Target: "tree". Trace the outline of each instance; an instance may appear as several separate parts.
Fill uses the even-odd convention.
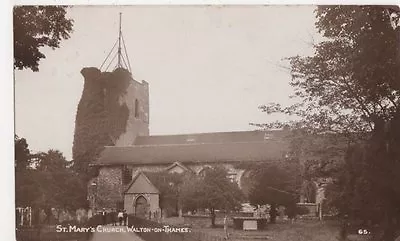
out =
[[[37,214],[39,210],[44,210],[47,218],[46,222],[50,222],[52,217],[51,207],[65,210],[74,210],[86,206],[86,198],[85,193],[86,185],[72,169],[62,153],[56,150],[50,150],[46,153],[42,152],[31,155],[26,139],[15,136],[15,155],[16,159],[15,176],[15,186],[16,206],[23,207],[33,207],[35,213]]]
[[[66,17],[66,6],[16,6],[13,13],[14,29],[14,68],[20,70],[25,68],[29,68],[33,71],[38,71],[39,61],[46,57],[39,48],[46,46],[53,48],[51,49],[59,48],[61,40],[69,38],[72,31],[73,20]]]
[[[367,228],[369,226],[373,232],[375,240],[393,240],[397,224],[400,220],[400,208],[398,204],[400,201],[400,190],[397,184],[400,182],[398,174],[400,170],[399,156],[400,136],[400,119],[397,115],[385,129],[383,124],[377,124],[373,131],[372,138],[365,144],[352,147],[348,152],[345,161],[345,165],[341,173],[337,173],[334,178],[335,182],[328,187],[326,194],[330,204],[338,209],[341,215],[348,215],[354,220],[361,220]],[[376,230],[373,226],[377,226]]]
[[[67,161],[61,152],[57,150],[50,149],[48,152],[44,153],[45,152],[40,152],[32,156],[36,157],[36,163],[35,161],[36,170],[41,171],[49,172],[53,173],[57,172],[61,172],[65,170],[68,164]]]
[[[180,192],[181,187],[185,179],[187,179],[189,174],[184,173],[180,174],[181,173],[158,172],[156,173],[148,172],[145,174],[157,188],[160,192],[159,198],[160,207],[162,210],[173,211],[177,216],[179,211],[180,206],[179,202]]]
[[[181,190],[181,200],[184,208],[186,210],[209,209],[211,216],[211,224],[213,228],[215,225],[215,211],[218,210],[226,210],[224,211],[234,210],[240,207],[240,204],[244,197],[237,184],[233,182],[227,177],[228,175],[227,171],[222,167],[216,167],[205,170],[204,177],[198,176],[193,177],[185,181]]]
[[[278,206],[284,206],[290,209],[294,209],[298,199],[299,188],[296,176],[296,172],[295,168],[284,168],[283,166],[279,166],[275,164],[262,164],[252,171],[255,182],[255,185],[250,189],[249,200],[254,205],[270,205],[270,222],[275,223],[277,214],[276,210]]]
[[[349,149],[344,162],[335,166],[342,170],[336,173],[335,184],[329,188],[331,201],[336,204],[341,213],[351,213],[353,218],[360,218],[377,223],[383,231],[383,240],[392,240],[394,223],[400,219],[394,202],[398,201],[399,193],[397,185],[398,181],[394,174],[400,171],[397,161],[400,156],[395,150],[399,145],[398,135],[400,108],[400,35],[399,28],[394,28],[386,7],[378,6],[319,6],[316,11],[317,20],[315,25],[325,40],[314,45],[315,55],[306,57],[296,56],[288,59],[292,76],[291,84],[295,89],[295,96],[300,101],[294,105],[285,107],[275,103],[259,107],[267,113],[285,113],[299,116],[301,120],[289,123],[293,129],[301,129],[311,133],[335,133],[358,140],[361,133],[363,143],[357,143],[356,147]],[[281,126],[286,123],[276,123],[265,124],[265,127]]]
[[[268,113],[274,113],[279,112],[299,116],[301,120],[289,124],[296,128],[307,128],[316,132],[356,133],[372,131],[374,122],[380,119],[390,119],[399,104],[400,86],[398,80],[400,76],[399,63],[399,34],[391,28],[389,17],[386,13],[384,8],[372,6],[320,6],[316,11],[317,18],[316,27],[326,40],[314,45],[316,55],[304,57],[297,56],[288,58],[293,81],[289,82],[295,89],[294,97],[300,100],[295,105],[283,107],[277,103],[260,106],[262,110]],[[265,126],[279,125],[283,123],[271,123]]]
[[[14,139],[15,143],[15,167],[17,171],[22,171],[27,169],[30,163],[31,156],[26,139],[22,138],[19,138],[16,134]]]

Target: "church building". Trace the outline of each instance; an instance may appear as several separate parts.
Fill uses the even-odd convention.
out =
[[[248,185],[243,181],[248,174],[247,170],[238,168],[238,163],[256,163],[272,161],[285,161],[289,151],[288,132],[283,130],[271,131],[248,131],[182,134],[172,135],[149,135],[149,85],[146,81],[139,82],[133,79],[128,71],[121,69],[117,69],[110,73],[104,73],[93,68],[81,70],[86,82],[109,76],[117,83],[121,78],[129,80],[125,90],[118,96],[118,106],[127,106],[128,112],[124,131],[113,137],[113,145],[105,146],[96,159],[89,164],[98,169],[98,175],[89,182],[89,197],[92,209],[125,209],[128,213],[155,212],[159,209],[159,191],[144,173],[149,172],[158,172],[162,171],[182,173],[190,172],[199,176],[205,168],[220,165],[227,169],[231,180],[237,182],[240,188],[245,189]],[[106,86],[104,93],[110,93]],[[112,135],[111,127],[109,135]],[[112,112],[107,112],[110,116]]]
[[[206,168],[218,165],[223,166],[228,172],[229,178],[234,182],[246,193],[250,186],[247,180],[251,179],[250,172],[238,164],[245,163],[260,163],[274,161],[285,161],[288,157],[289,150],[288,131],[283,130],[269,131],[244,131],[166,135],[150,135],[149,129],[150,121],[149,82],[133,80],[128,55],[123,53],[121,41],[123,41],[122,32],[120,28],[118,39],[119,44],[114,46],[109,55],[110,57],[115,46],[119,46],[113,59],[118,56],[117,66],[111,71],[102,68],[108,57],[100,68],[91,67],[80,70],[84,80],[84,86],[82,94],[77,110],[73,148],[73,159],[76,164],[85,171],[96,170],[88,184],[88,198],[91,210],[108,209],[125,209],[128,213],[142,215],[149,212],[154,213],[159,211],[160,190],[152,182],[150,173],[164,172],[177,173],[187,172],[196,175],[201,175]]]

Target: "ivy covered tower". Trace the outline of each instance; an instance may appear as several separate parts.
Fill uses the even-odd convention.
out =
[[[81,98],[77,108],[73,146],[73,158],[76,165],[79,170],[86,172],[89,163],[97,158],[99,153],[103,150],[104,146],[127,146],[132,145],[137,136],[145,136],[149,135],[149,92],[148,83],[144,81],[139,82],[133,79],[128,56],[126,52],[125,43],[123,38],[120,24],[118,39],[100,68],[93,67],[85,68],[81,70],[84,80],[84,86]],[[114,69],[109,69],[111,65]]]

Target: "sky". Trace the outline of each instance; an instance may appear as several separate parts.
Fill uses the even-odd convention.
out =
[[[311,55],[313,50],[310,44],[318,35],[314,26],[315,21],[314,6],[113,6],[74,6],[68,10],[68,16],[74,20],[73,32],[70,39],[63,41],[59,49],[42,48],[46,58],[40,61],[39,72],[24,70],[15,72],[15,124],[16,134],[26,139],[32,152],[57,149],[63,152],[67,159],[71,159],[75,117],[78,103],[82,94],[83,80],[80,70],[85,67],[100,67],[118,37],[119,12],[122,12],[122,29],[132,69],[132,75],[137,81],[145,80],[149,83],[150,101],[150,134],[155,135],[209,132],[255,130],[249,123],[264,123],[276,120],[288,120],[288,117],[278,115],[269,116],[259,110],[258,106],[272,102],[276,102],[286,105],[294,102],[288,97],[294,93],[289,83],[291,79],[290,73],[279,65],[288,65],[281,59],[297,55]]]

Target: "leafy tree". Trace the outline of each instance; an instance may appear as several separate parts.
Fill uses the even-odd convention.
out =
[[[181,188],[181,200],[183,205],[184,211],[190,211],[194,212],[198,209],[203,208],[204,205],[201,202],[203,201],[199,198],[204,196],[205,192],[201,189],[204,185],[202,178],[198,176],[194,176],[194,177],[186,179],[184,183]]]
[[[211,225],[215,227],[215,210],[226,210],[224,211],[234,210],[240,207],[240,204],[244,197],[237,184],[233,182],[227,177],[228,175],[227,171],[222,167],[213,167],[215,168],[210,168],[204,171],[204,176],[197,176],[193,177],[188,180],[185,180],[181,190],[181,200],[184,208],[187,210],[208,209],[211,214]]]
[[[15,184],[16,206],[24,207],[28,206],[33,207],[37,217],[38,210],[44,210],[47,218],[46,222],[50,222],[52,217],[51,208],[56,208],[70,210],[74,210],[86,206],[86,200],[85,193],[86,185],[81,180],[76,172],[69,168],[69,164],[61,152],[54,150],[50,150],[46,153],[31,154],[25,139],[16,137],[15,140],[15,155],[17,164],[15,168]]]
[[[400,105],[400,28],[394,28],[386,6],[319,6],[316,11],[316,27],[325,39],[314,45],[315,55],[305,57],[297,56],[289,58],[292,79],[291,84],[295,89],[295,96],[299,101],[294,105],[284,107],[276,103],[259,107],[267,113],[284,113],[298,116],[301,120],[287,123],[269,123],[263,127],[277,127],[288,124],[294,129],[302,129],[309,133],[334,133],[348,137],[356,141],[362,139],[364,143],[357,143],[356,147],[349,149],[344,163],[335,163],[336,171],[331,173],[335,177],[335,184],[328,188],[330,201],[336,204],[341,213],[350,213],[353,218],[359,218],[377,223],[383,231],[383,240],[393,240],[394,221],[399,219],[397,207],[392,203],[398,201],[398,180],[394,174],[400,171],[397,161],[400,156],[395,150],[399,145],[398,136]]]
[[[374,240],[393,240],[396,229],[397,224],[400,220],[400,208],[398,204],[400,201],[400,190],[397,184],[400,182],[398,174],[400,170],[398,145],[400,145],[400,118],[397,116],[391,121],[385,132],[384,125],[377,125],[374,130],[371,140],[364,144],[355,146],[349,150],[345,159],[345,165],[341,172],[336,174],[334,179],[334,183],[328,187],[326,194],[330,205],[337,208],[342,216],[347,214],[354,220],[360,220],[364,222],[364,226],[372,228],[374,224],[378,228],[373,230]]]
[[[183,173],[181,174],[177,173],[161,172],[151,173],[153,172],[149,172],[145,174],[157,188],[160,192],[160,198],[159,202],[160,204],[160,208],[164,210],[169,210],[175,212],[175,214],[178,214],[180,206],[179,204],[180,190],[181,187],[188,174]]]
[[[67,161],[61,152],[57,150],[50,149],[47,153],[45,153],[41,152],[34,155],[37,159],[36,164],[35,162],[36,168],[36,170],[49,172],[53,173],[63,171],[66,169],[67,165]]]
[[[69,38],[72,31],[73,21],[66,16],[66,6],[16,6],[13,13],[14,29],[14,69],[20,69],[29,68],[33,71],[38,71],[39,61],[46,57],[40,50],[41,47],[47,46],[53,48],[51,49],[59,48],[61,40]]]
[[[31,155],[28,146],[26,139],[22,138],[19,138],[16,134],[14,139],[15,143],[15,167],[17,171],[22,171],[26,169],[27,169],[30,164]]]
[[[290,123],[296,129],[307,128],[315,132],[358,133],[372,130],[375,121],[379,119],[390,119],[398,106],[400,94],[398,80],[400,76],[399,63],[399,34],[391,28],[389,17],[384,8],[373,6],[320,6],[316,11],[317,18],[316,27],[326,40],[314,45],[315,51],[314,56],[303,57],[299,56],[288,58],[291,68],[292,79],[290,83],[295,89],[294,97],[300,101],[292,106],[283,107],[277,103],[261,106],[262,110],[268,113],[274,113],[279,112],[299,116],[302,120]],[[267,127],[283,125],[281,123],[269,123]]]
[[[276,210],[278,206],[284,206],[290,209],[295,209],[298,198],[299,189],[297,181],[295,168],[283,168],[285,167],[274,164],[262,164],[252,171],[255,182],[255,184],[250,191],[249,198],[250,202],[254,205],[270,205],[270,222],[275,223],[277,213]]]

